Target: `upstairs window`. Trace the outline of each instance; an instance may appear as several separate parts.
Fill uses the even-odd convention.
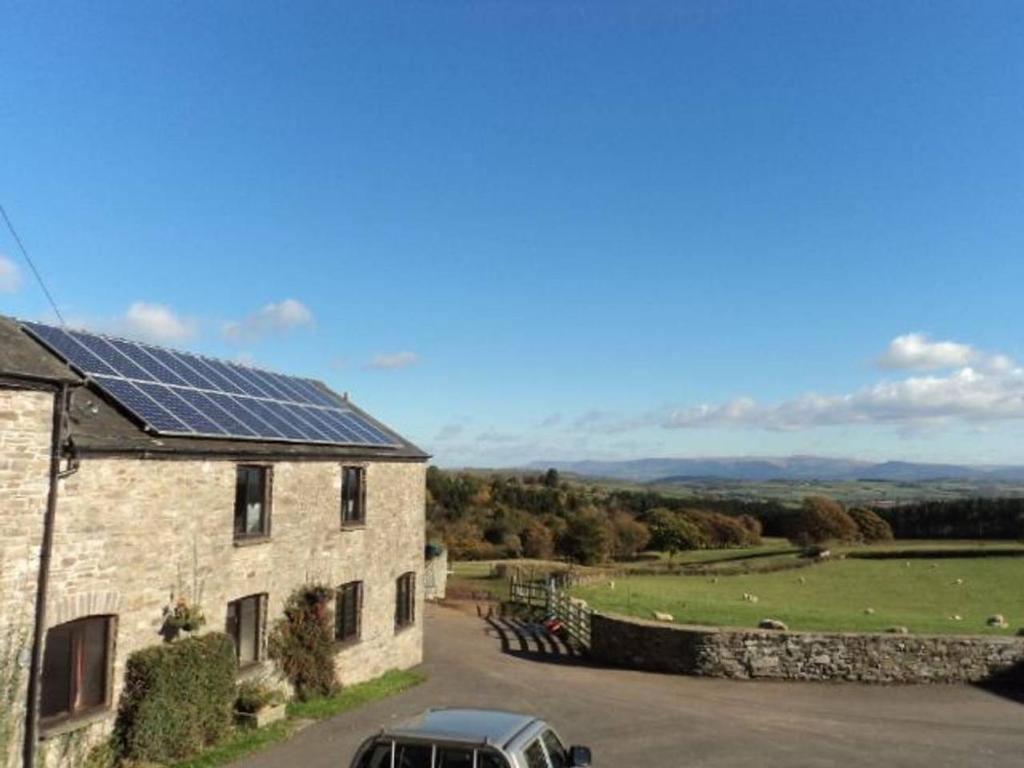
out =
[[[110,703],[111,649],[114,620],[113,616],[93,616],[51,627],[46,634],[41,686],[40,717],[44,726],[72,717],[108,707]]]
[[[397,630],[413,624],[415,619],[415,573],[409,572],[399,577],[396,581],[396,597],[395,626]]]
[[[342,526],[360,525],[365,523],[365,467],[345,466],[342,470],[341,515],[341,522]]]
[[[358,641],[361,633],[361,615],[363,595],[363,581],[354,581],[342,585],[336,590],[335,631],[335,638],[338,642],[345,643]]]
[[[236,539],[252,539],[270,536],[270,496],[271,474],[269,467],[259,466],[243,465],[237,467],[234,525],[234,534]]]
[[[262,657],[263,635],[263,620],[267,594],[251,595],[229,603],[227,609],[227,614],[225,631],[234,640],[239,667],[244,667],[259,662]]]

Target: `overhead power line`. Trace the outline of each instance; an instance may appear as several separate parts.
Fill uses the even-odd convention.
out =
[[[9,218],[2,204],[0,204],[0,212],[7,228],[20,249],[22,255],[30,268],[59,321],[62,327],[66,327],[66,323],[53,297],[47,287],[41,275],[28,253],[22,241]]]

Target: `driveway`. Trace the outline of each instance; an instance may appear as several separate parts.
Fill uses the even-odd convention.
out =
[[[597,766],[623,768],[694,766],[918,766],[959,768],[1021,764],[1024,754],[1024,704],[969,686],[882,687],[851,684],[756,682],[693,678],[586,666],[560,648],[536,641],[514,623],[484,619],[446,607],[430,606],[426,612],[426,683],[402,695],[311,726],[292,739],[238,764],[247,768],[345,768],[360,740],[385,724],[432,706],[498,707],[535,713],[551,721],[567,741],[592,746]]]

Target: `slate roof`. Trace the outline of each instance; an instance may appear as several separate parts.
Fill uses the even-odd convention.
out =
[[[425,462],[430,455],[350,402],[349,407],[396,440],[396,447],[350,446],[221,438],[166,436],[150,434],[114,400],[108,397],[25,332],[16,320],[0,316],[0,375],[26,376],[74,385],[69,412],[69,434],[76,450],[83,454],[138,454],[150,456],[169,456],[222,458],[307,459],[313,460],[342,459],[388,459]]]

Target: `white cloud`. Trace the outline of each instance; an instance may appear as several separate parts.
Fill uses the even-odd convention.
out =
[[[294,299],[284,299],[284,300],[266,305],[256,312],[240,321],[229,321],[223,325],[222,332],[225,338],[232,342],[253,341],[270,334],[279,333],[302,327],[311,327],[314,323],[313,313],[305,305]]]
[[[417,353],[409,351],[401,351],[394,353],[380,353],[374,356],[372,360],[366,367],[375,370],[395,370],[405,368],[416,364],[420,361],[420,357]]]
[[[672,411],[662,419],[662,425],[671,428],[748,427],[774,430],[795,430],[817,426],[878,424],[897,425],[904,431],[939,426],[953,421],[975,424],[1024,419],[1024,370],[1019,363],[1007,355],[983,353],[970,345],[947,341],[935,342],[921,334],[912,333],[894,338],[878,361],[885,368],[926,370],[953,369],[943,373],[924,374],[880,382],[849,393],[827,395],[811,393],[773,404],[761,404],[749,397],[741,397],[725,403],[700,405]]]
[[[538,425],[542,428],[548,428],[557,426],[563,422],[563,415],[560,413],[553,413],[542,420]]]
[[[934,425],[955,421],[972,423],[1024,419],[1024,369],[1017,365],[1008,368],[984,371],[966,366],[943,376],[921,376],[883,382],[850,393],[834,395],[808,394],[776,404],[760,405],[750,398],[740,398],[724,404],[699,406],[672,412],[664,422],[666,427],[687,428],[730,426],[788,430],[819,426],[854,424]]]
[[[198,334],[198,322],[191,318],[181,317],[166,305],[138,301],[131,304],[124,314],[113,323],[116,332],[143,340],[161,343],[189,341]]]
[[[931,341],[926,334],[909,333],[894,338],[886,351],[878,360],[879,367],[888,369],[933,370],[966,366],[977,360],[981,355],[970,345],[949,341]]]
[[[0,254],[0,293],[14,293],[19,289],[21,282],[21,278],[20,271],[16,263],[4,254]]]

